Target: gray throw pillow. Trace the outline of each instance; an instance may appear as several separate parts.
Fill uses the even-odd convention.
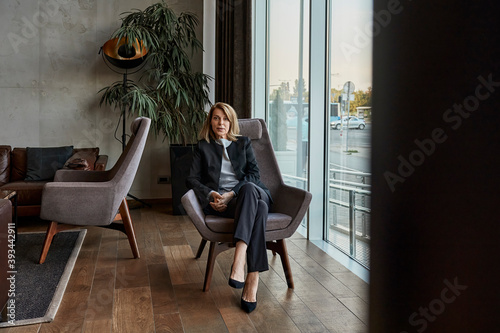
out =
[[[26,148],[27,160],[27,171],[25,180],[29,181],[40,180],[49,180],[54,178],[55,172],[63,167],[65,163],[72,154],[73,152],[73,146],[66,146],[62,147],[52,147],[36,148],[28,147]]]

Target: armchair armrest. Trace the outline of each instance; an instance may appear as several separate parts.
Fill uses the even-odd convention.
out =
[[[312,199],[312,194],[305,190],[294,187],[284,184],[279,187],[278,191],[281,195],[274,199],[274,203],[271,209],[273,212],[285,214],[291,216],[292,218],[290,225],[298,224],[303,218],[307,210]]]
[[[42,219],[62,223],[77,225],[103,225],[110,224],[113,220],[117,212],[119,204],[123,198],[117,198],[113,186],[112,182],[50,182],[45,184],[43,190],[40,216]],[[75,173],[87,173],[86,171],[75,171]],[[116,207],[116,209],[109,209],[112,207]],[[94,173],[90,170],[88,173]]]
[[[54,182],[104,182],[110,180],[110,175],[109,171],[87,171],[79,170],[61,169],[55,172]]]
[[[213,242],[225,242],[232,241],[232,234],[227,234],[215,232],[208,228],[205,221],[206,217],[200,204],[193,190],[191,188],[181,199],[182,204],[191,220],[203,239],[212,241]]]
[[[191,188],[187,193],[182,196],[181,201],[184,208],[189,217],[190,217],[197,228],[205,226],[205,215],[201,206],[193,190]]]
[[[95,163],[94,168],[95,171],[102,171],[106,170],[106,166],[108,161],[108,155],[99,155],[98,158]]]

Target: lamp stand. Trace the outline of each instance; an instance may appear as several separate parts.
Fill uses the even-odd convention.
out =
[[[107,41],[99,50],[100,55],[102,51],[102,56],[105,64],[113,71],[116,73],[122,73],[110,67],[109,63],[117,67],[125,70],[123,73],[123,96],[127,95],[127,79],[128,69],[134,68],[140,66],[142,66],[131,74],[133,74],[142,69],[145,63],[144,61],[147,55],[147,49],[143,47],[142,41],[136,40],[136,44],[129,48],[127,38],[115,38]],[[126,114],[127,104],[123,102],[122,107],[122,154],[126,147]],[[139,199],[127,192],[127,196],[147,206],[150,207],[152,206]]]
[[[122,108],[122,153],[125,149],[126,145],[126,110],[127,106],[126,103],[123,103]],[[126,70],[123,74],[123,96],[125,96],[127,91],[127,72]],[[127,196],[140,203],[148,207],[151,207],[151,205],[136,197],[129,193],[127,193]],[[131,206],[130,209],[134,209]]]
[[[122,153],[125,149],[126,145],[126,106],[125,102],[122,106]],[[123,74],[123,96],[125,96],[127,92],[127,72],[126,70]]]

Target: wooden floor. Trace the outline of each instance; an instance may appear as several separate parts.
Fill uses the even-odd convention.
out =
[[[132,260],[132,253],[125,235],[114,230],[92,227],[88,228],[87,234],[60,307],[54,321],[49,323],[2,329],[4,333],[62,332],[245,332],[368,332],[368,285],[299,234],[293,236],[287,242],[295,285],[295,289],[288,289],[279,257],[275,257],[269,252],[270,270],[261,274],[258,295],[258,307],[253,313],[247,314],[240,309],[241,290],[233,289],[226,284],[234,250],[226,251],[218,256],[210,291],[206,292],[202,290],[208,247],[198,261],[194,257],[201,238],[189,219],[184,216],[173,216],[167,205],[154,204],[152,208],[131,209],[132,218],[135,225],[141,258]],[[45,225],[27,225],[20,221],[19,231],[45,230]]]

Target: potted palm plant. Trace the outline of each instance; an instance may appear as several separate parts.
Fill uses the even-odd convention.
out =
[[[119,40],[125,40],[127,47],[134,48],[134,44],[147,49],[147,63],[139,79],[135,82],[127,79],[126,83],[119,81],[101,89],[102,96],[99,105],[107,105],[117,108],[127,107],[129,113],[151,118],[155,133],[162,136],[170,142],[171,151],[177,146],[185,146],[196,141],[198,132],[206,116],[205,109],[206,105],[210,104],[208,83],[211,78],[205,74],[193,71],[191,64],[191,57],[195,52],[203,50],[201,41],[197,39],[195,29],[200,22],[194,14],[187,12],[176,14],[163,0],[144,9],[123,13],[121,18],[122,22],[121,27],[111,36]],[[179,180],[179,176],[173,173],[186,168],[175,166],[175,161],[171,161],[172,179]],[[177,191],[176,185],[172,183],[172,192],[184,192],[184,187]],[[173,157],[181,157],[185,153],[175,153]],[[175,208],[177,198],[173,198]]]

